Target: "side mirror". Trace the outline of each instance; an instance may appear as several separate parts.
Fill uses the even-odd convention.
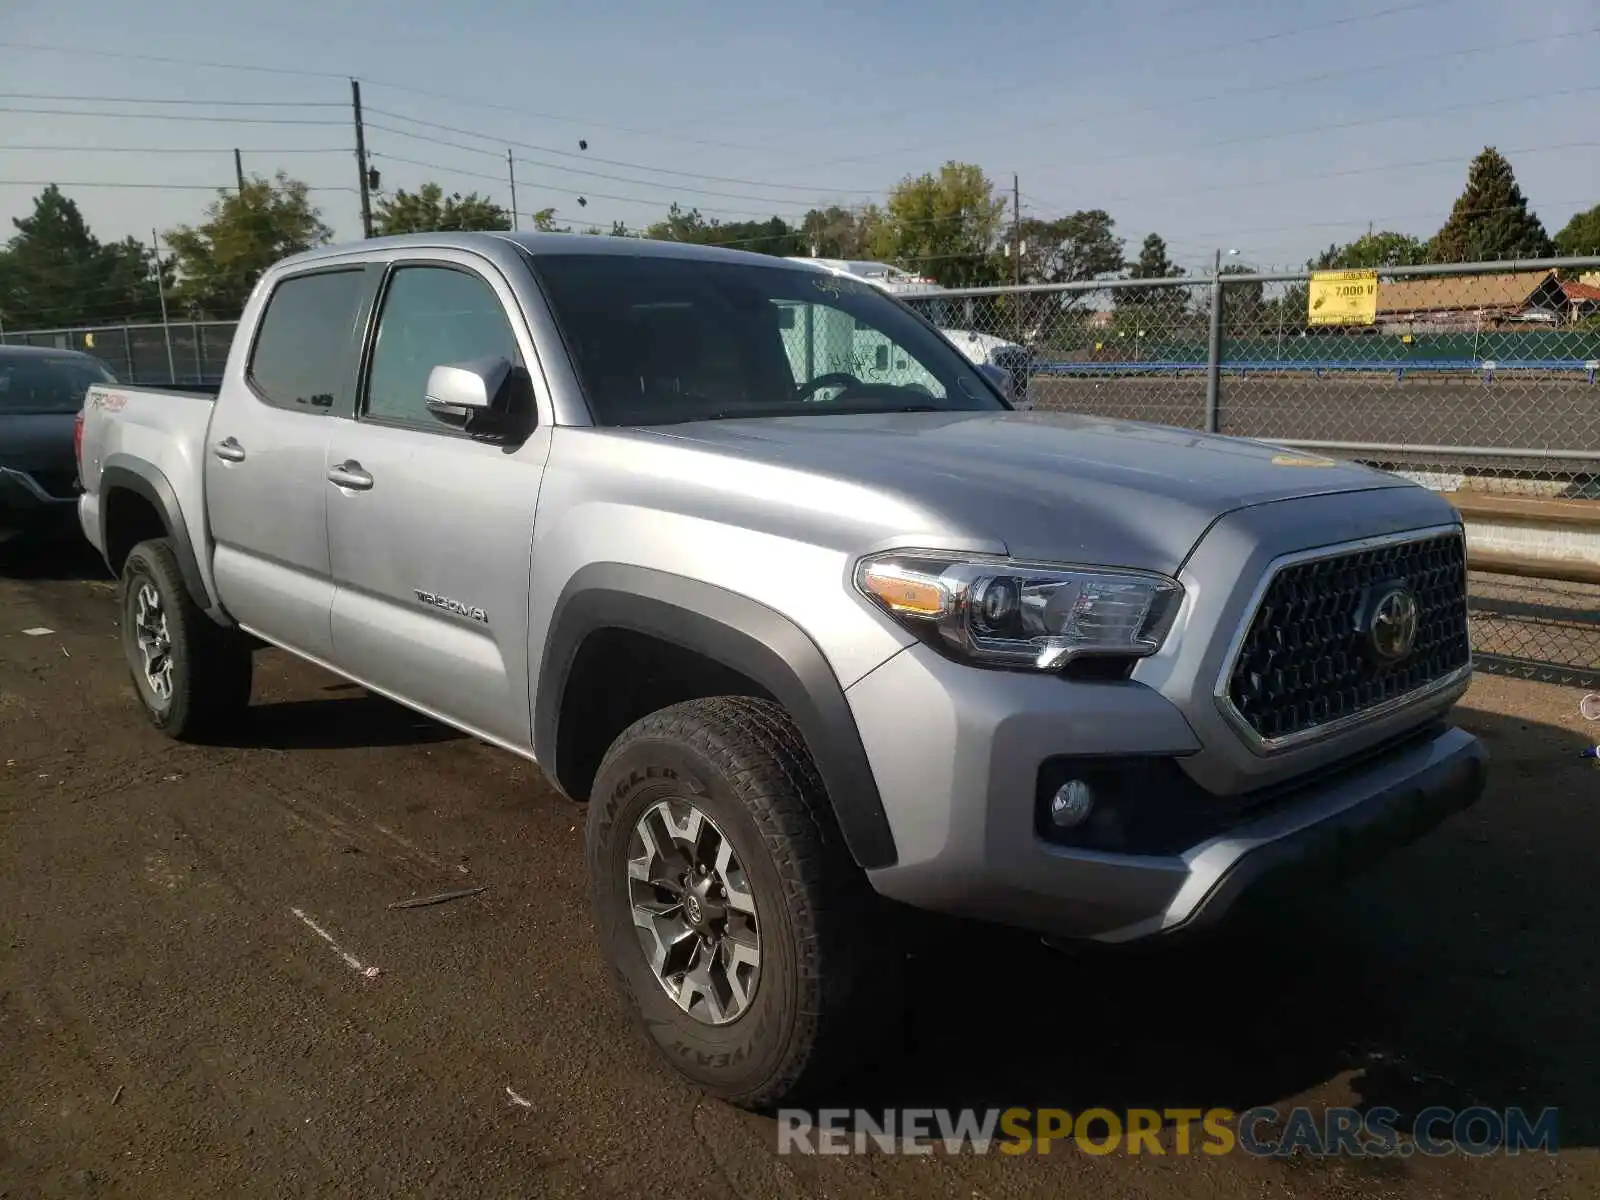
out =
[[[507,359],[498,356],[455,364],[441,364],[430,369],[425,391],[425,404],[431,415],[442,423],[471,433],[505,437],[512,432],[523,414],[513,411],[520,392],[513,377],[517,370]]]
[[[476,414],[491,409],[502,391],[511,365],[503,357],[458,364],[443,364],[431,368],[425,388],[425,403],[430,413],[441,422],[464,429]]]
[[[1014,401],[1011,373],[1003,368],[989,363],[977,364],[977,370],[1009,401]]]

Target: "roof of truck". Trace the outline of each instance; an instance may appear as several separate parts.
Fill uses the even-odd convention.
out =
[[[333,244],[306,251],[286,259],[286,263],[301,263],[347,255],[357,252],[402,247],[453,248],[483,252],[514,244],[535,257],[580,253],[639,257],[650,256],[748,263],[797,269],[805,269],[780,257],[722,247],[639,238],[567,233],[513,232],[484,231],[480,232],[442,232],[399,234]]]

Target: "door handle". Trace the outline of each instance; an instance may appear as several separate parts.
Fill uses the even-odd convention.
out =
[[[234,437],[230,436],[217,443],[214,447],[214,454],[220,459],[232,462],[239,462],[244,460],[246,456],[244,449]]]
[[[329,481],[342,488],[354,490],[370,490],[374,483],[372,475],[364,470],[358,462],[352,459],[338,465],[330,469],[327,476]]]

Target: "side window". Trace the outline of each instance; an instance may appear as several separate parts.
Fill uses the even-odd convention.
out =
[[[436,266],[399,267],[394,273],[384,296],[367,384],[364,414],[378,419],[414,423],[442,433],[446,429],[428,413],[424,397],[428,377],[433,367],[498,356],[520,365],[521,359],[513,331],[499,297],[484,280],[466,271]]]
[[[333,407],[335,398],[345,385],[352,352],[352,329],[365,280],[362,268],[290,277],[278,283],[266,304],[246,373],[259,396],[274,407],[323,416]]]

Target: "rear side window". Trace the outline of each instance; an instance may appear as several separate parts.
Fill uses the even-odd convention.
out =
[[[288,278],[278,284],[269,299],[250,358],[247,375],[259,396],[273,406],[324,416],[347,384],[354,351],[352,333],[365,276],[361,267]]]

